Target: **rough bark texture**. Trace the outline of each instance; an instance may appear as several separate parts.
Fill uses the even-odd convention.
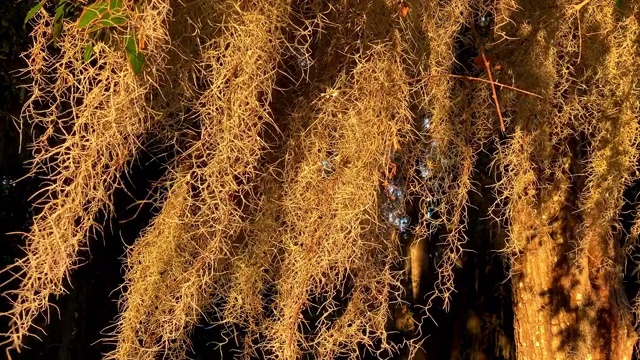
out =
[[[539,359],[631,359],[637,336],[631,325],[632,321],[630,310],[624,295],[618,269],[605,267],[609,255],[614,253],[613,245],[602,246],[609,243],[605,234],[598,238],[592,237],[585,252],[576,248],[578,215],[572,208],[575,198],[568,175],[564,174],[557,177],[547,192],[542,193],[537,205],[528,209],[522,209],[518,217],[514,218],[514,229],[522,230],[514,233],[514,241],[525,245],[523,251],[512,261],[513,271],[516,351],[518,360]]]

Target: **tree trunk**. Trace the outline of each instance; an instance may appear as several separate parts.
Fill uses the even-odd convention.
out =
[[[570,206],[575,197],[575,190],[570,184],[568,175],[560,175],[549,189],[541,194],[537,206],[515,208],[512,217],[512,241],[520,245],[518,254],[512,258],[512,267],[514,294],[515,336],[518,360],[561,359],[601,359],[630,360],[637,337],[631,325],[632,318],[622,288],[620,270],[613,266],[604,266],[614,260],[606,255],[603,244],[609,243],[605,234],[590,240],[584,251],[577,247],[577,214]]]

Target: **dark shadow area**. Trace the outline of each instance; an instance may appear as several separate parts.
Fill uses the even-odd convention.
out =
[[[508,261],[498,251],[504,247],[504,234],[494,219],[490,217],[490,208],[495,200],[492,190],[495,184],[494,173],[490,172],[491,156],[493,149],[479,154],[473,179],[476,185],[474,191],[469,193],[468,226],[465,234],[469,240],[464,246],[464,252],[455,273],[455,292],[451,296],[450,312],[442,310],[442,300],[437,300],[429,312],[431,319],[425,318],[421,331],[427,336],[423,346],[427,351],[427,359],[515,359],[515,347],[513,337],[513,311],[511,295],[511,282],[508,278]],[[424,280],[424,284],[433,284],[437,279],[437,274],[434,270],[444,247],[433,238],[429,245],[430,270]]]
[[[497,151],[490,141],[486,149],[478,151],[472,179],[473,190],[468,193],[467,220],[465,236],[468,240],[462,245],[464,252],[457,262],[454,281],[456,291],[451,296],[449,311],[444,311],[442,299],[436,299],[429,310],[429,316],[423,319],[421,331],[426,338],[423,346],[428,360],[447,359],[515,359],[515,346],[513,338],[513,311],[511,293],[511,282],[508,278],[508,260],[497,252],[504,248],[505,232],[491,215],[491,207],[496,200],[493,191],[498,175],[490,164]],[[490,6],[478,6],[471,14],[471,23],[461,25],[453,45],[455,60],[450,70],[452,75],[474,78],[485,77],[477,61],[484,43],[491,40],[494,23],[494,17]],[[429,271],[423,275],[424,299],[429,298],[434,285],[438,280],[437,268],[446,249],[444,243],[444,229],[440,229],[428,239]],[[473,99],[466,99],[451,111],[455,114],[463,112],[472,122],[463,126],[476,126],[478,114],[466,114]],[[465,92],[474,97],[469,91],[471,83],[468,79],[458,79],[452,88],[453,92]],[[437,204],[434,204],[433,220],[438,220]],[[426,300],[417,299],[415,305],[423,305]],[[493,101],[487,97],[486,102]]]
[[[19,120],[22,106],[28,94],[27,89],[22,87],[31,81],[20,72],[28,65],[21,57],[22,53],[28,49],[30,42],[28,35],[31,26],[24,26],[24,18],[35,1],[25,1],[18,3],[3,0],[0,4],[0,269],[5,269],[25,254],[20,247],[22,243],[21,236],[15,233],[27,231],[30,225],[33,214],[29,198],[37,186],[33,178],[25,178],[19,182],[28,172],[26,164],[31,158],[27,145],[27,136],[19,130],[22,125]],[[10,270],[0,273],[0,285],[10,280],[2,290],[4,296],[7,289],[14,289],[17,285],[17,281],[10,281],[13,274]],[[8,311],[10,307],[7,297],[3,296],[0,300],[0,313]],[[8,318],[0,318],[0,333],[6,333],[8,329]],[[7,340],[3,336],[0,341]]]

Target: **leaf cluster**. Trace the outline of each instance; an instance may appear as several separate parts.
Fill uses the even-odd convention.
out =
[[[89,62],[94,54],[94,42],[107,38],[113,33],[126,28],[125,43],[125,52],[131,68],[135,74],[141,74],[145,59],[137,40],[135,30],[127,26],[131,20],[122,0],[105,0],[86,5],[80,12],[75,26],[79,29],[86,29],[92,35],[92,39],[85,47],[83,55],[85,61]],[[53,32],[54,45],[56,44],[62,33],[64,19],[74,17],[78,14],[79,6],[67,0],[61,0],[56,6],[55,10]],[[31,8],[27,14],[24,21],[25,25],[43,9],[48,0],[43,0]]]

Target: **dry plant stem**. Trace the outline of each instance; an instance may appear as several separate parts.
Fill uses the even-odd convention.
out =
[[[66,293],[64,284],[75,267],[80,266],[79,251],[88,248],[86,241],[93,231],[101,231],[101,225],[93,221],[101,211],[109,212],[114,190],[120,186],[119,179],[140,148],[140,142],[155,125],[157,118],[147,107],[145,99],[163,67],[163,55],[168,44],[166,25],[169,9],[166,1],[152,1],[142,7],[141,13],[131,21],[131,26],[148,31],[147,63],[155,70],[145,71],[145,79],[138,78],[128,69],[125,54],[119,50],[122,42],[96,45],[95,67],[84,61],[82,54],[88,40],[86,32],[78,29],[72,24],[66,21],[64,34],[58,43],[60,51],[57,55],[47,51],[51,41],[52,18],[40,11],[33,35],[35,44],[28,54],[29,70],[33,78],[32,95],[24,107],[24,116],[35,124],[45,129],[43,136],[35,140],[32,173],[43,175],[46,185],[36,196],[36,206],[41,208],[26,239],[26,257],[18,261],[21,283],[18,290],[6,293],[12,300],[12,307],[6,315],[11,318],[8,343],[19,352],[25,336],[32,333],[31,327],[35,318],[42,313],[49,320],[49,298]]]
[[[332,90],[338,96],[323,96],[317,102],[317,109],[309,129],[300,129],[306,137],[287,159],[285,178],[288,185],[283,204],[285,227],[283,237],[283,261],[277,281],[278,294],[275,298],[276,318],[269,322],[266,330],[267,350],[284,359],[299,359],[305,350],[314,352],[320,359],[332,359],[339,355],[357,356],[359,345],[371,347],[375,339],[383,340],[381,347],[387,348],[385,326],[389,310],[390,288],[398,285],[398,275],[389,272],[392,263],[400,260],[397,251],[398,244],[387,236],[379,220],[377,199],[382,174],[387,167],[388,153],[401,136],[409,131],[410,117],[406,105],[408,95],[407,78],[402,70],[399,54],[387,44],[374,45],[370,52],[357,56],[358,65],[352,73],[339,78]],[[311,342],[304,330],[303,318],[317,298],[324,299],[319,305],[317,334]],[[328,153],[335,153],[334,161],[335,171],[328,177],[321,167]],[[344,284],[353,284],[355,293],[346,303],[342,300]],[[332,320],[334,309],[344,305],[348,310],[337,319]],[[303,159],[298,163],[290,161],[297,158]],[[371,269],[388,269],[384,271],[371,271]]]
[[[254,345],[264,331],[265,316],[263,311],[264,293],[267,286],[278,271],[277,262],[282,223],[279,219],[284,188],[282,181],[278,178],[281,174],[281,169],[268,169],[264,179],[265,186],[261,202],[258,206],[259,210],[251,223],[247,225],[246,238],[246,244],[232,265],[227,300],[222,315],[224,325],[235,326],[241,326],[245,331],[244,335],[233,333],[228,335],[238,338],[243,335],[243,356],[249,357],[257,352]]]
[[[224,23],[216,25],[222,35],[203,47],[202,65],[206,87],[195,106],[202,123],[201,139],[192,146],[179,162],[181,166],[173,176],[173,184],[161,213],[128,255],[126,282],[128,289],[122,300],[122,312],[116,332],[117,350],[108,357],[116,359],[154,359],[161,355],[179,360],[186,356],[191,329],[222,296],[229,281],[230,262],[236,258],[237,239],[246,224],[244,210],[258,203],[250,191],[257,179],[256,166],[265,146],[260,137],[261,130],[271,119],[268,107],[280,53],[284,44],[281,35],[282,24],[286,24],[289,7],[285,1],[276,0],[262,3],[244,2],[207,3],[223,15]],[[243,322],[242,318],[230,318],[229,322]]]
[[[437,298],[442,298],[444,308],[449,308],[451,295],[454,291],[454,271],[458,259],[462,253],[462,246],[466,240],[464,233],[466,214],[467,193],[472,188],[469,177],[473,170],[474,155],[471,146],[473,141],[467,121],[469,117],[461,116],[453,103],[454,78],[447,76],[456,57],[451,49],[455,47],[455,40],[470,12],[470,4],[465,1],[458,0],[445,3],[428,2],[424,4],[424,12],[434,15],[429,19],[423,19],[423,26],[430,36],[430,55],[427,63],[421,65],[422,77],[430,79],[419,85],[420,105],[431,117],[429,155],[422,159],[430,168],[432,174],[422,189],[421,218],[425,220],[416,228],[417,235],[427,237],[441,226],[445,227],[446,237],[437,243],[444,243],[444,256],[436,265],[438,277],[431,297],[429,297],[425,305],[427,312]],[[430,215],[432,202],[439,202],[438,212],[442,217],[435,222]]]

